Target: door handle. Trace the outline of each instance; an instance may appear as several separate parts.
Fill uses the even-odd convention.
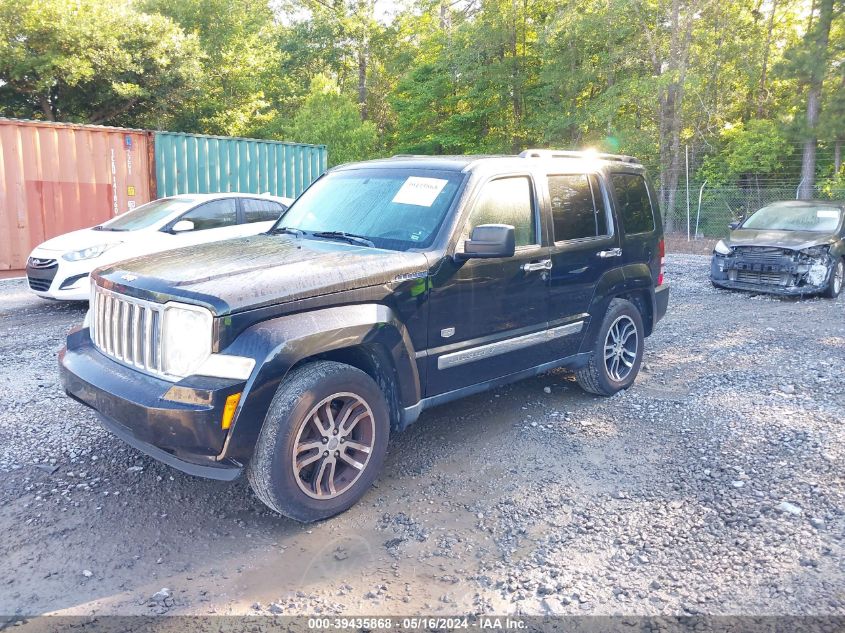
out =
[[[618,257],[622,256],[622,249],[618,247],[607,250],[600,251],[597,253],[600,258],[605,258]]]
[[[550,258],[536,262],[526,263],[521,266],[522,270],[527,273],[529,272],[544,271],[551,270],[552,266],[552,262]]]

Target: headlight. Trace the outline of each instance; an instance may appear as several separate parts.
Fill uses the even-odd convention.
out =
[[[723,241],[725,240],[719,240],[716,244],[714,248],[714,252],[723,255],[729,255],[732,253],[732,249]]]
[[[204,363],[211,354],[213,317],[210,311],[201,307],[175,303],[165,304],[163,319],[162,348],[164,372],[175,377],[185,377],[191,374]]]
[[[118,245],[115,243],[110,244],[103,244],[90,247],[80,250],[67,253],[61,256],[67,261],[78,261],[90,259],[98,257],[112,247]]]
[[[800,251],[800,253],[811,258],[818,259],[824,259],[829,252],[830,247],[828,244],[823,246],[819,246],[813,247]]]

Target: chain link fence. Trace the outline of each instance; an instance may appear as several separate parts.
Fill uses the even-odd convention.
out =
[[[762,207],[777,201],[795,200],[798,184],[743,188],[736,186],[711,186],[705,183],[691,183],[688,191],[686,187],[679,187],[674,208],[663,210],[665,231],[677,238],[702,239],[714,239],[725,237],[729,231],[729,223],[745,218]],[[818,187],[813,199],[824,200],[845,200],[845,189],[822,190]]]

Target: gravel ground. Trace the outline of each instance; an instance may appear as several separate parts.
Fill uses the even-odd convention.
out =
[[[255,499],[243,480],[230,484],[195,479],[154,462],[99,429],[90,411],[62,396],[54,359],[67,330],[83,318],[84,306],[49,303],[30,296],[21,281],[0,281],[0,560],[0,614],[458,614],[845,614],[845,490],[842,369],[845,358],[845,300],[790,300],[717,291],[707,281],[708,259],[694,254],[669,256],[666,274],[673,286],[669,313],[647,345],[644,369],[634,388],[607,400],[581,393],[568,373],[556,372],[426,412],[414,427],[393,438],[385,469],[376,486],[352,511],[317,525],[303,526],[274,515]]]

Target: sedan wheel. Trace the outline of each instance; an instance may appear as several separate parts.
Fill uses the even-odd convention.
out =
[[[830,281],[823,295],[829,298],[835,298],[841,293],[845,279],[845,259],[840,257],[836,261],[830,274]]]

